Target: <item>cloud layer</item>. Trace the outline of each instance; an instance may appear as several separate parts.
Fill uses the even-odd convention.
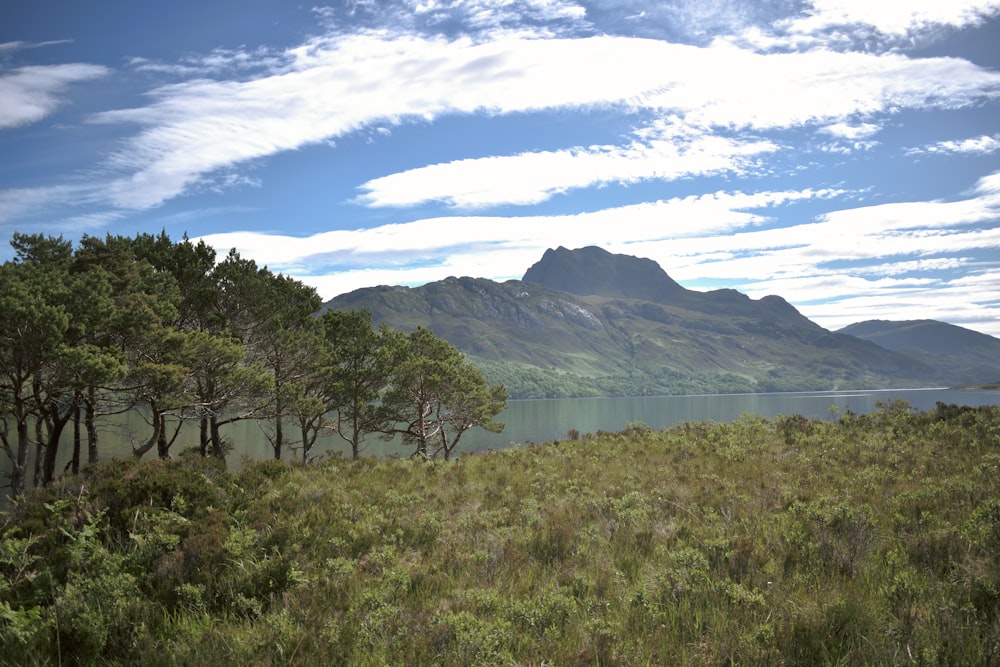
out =
[[[606,105],[682,120],[689,144],[681,147],[673,136],[644,146],[601,147],[485,158],[481,161],[430,166],[363,184],[362,200],[375,205],[413,204],[414,190],[438,179],[437,192],[426,197],[464,206],[531,203],[568,188],[648,178],[666,178],[740,168],[740,157],[775,149],[768,141],[737,141],[714,134],[714,128],[770,130],[819,125],[834,127],[856,117],[870,117],[900,109],[958,108],[1000,95],[1000,75],[964,60],[945,58],[913,59],[893,54],[818,52],[766,55],[729,47],[704,48],[644,39],[613,37],[554,39],[501,35],[489,41],[365,34],[317,39],[290,52],[290,64],[279,73],[243,81],[196,80],[157,88],[149,106],[100,113],[95,122],[138,125],[141,130],[107,161],[108,168],[123,174],[109,190],[110,203],[119,208],[151,208],[180,195],[213,173],[258,159],[342,136],[374,124],[432,120],[446,114],[505,114]],[[509,192],[469,191],[468,179],[453,192],[440,191],[452,170],[481,172],[480,184],[495,184]],[[553,167],[565,173],[556,181],[533,189],[515,183],[529,169],[554,175]],[[679,162],[690,158],[709,163],[688,171]]]

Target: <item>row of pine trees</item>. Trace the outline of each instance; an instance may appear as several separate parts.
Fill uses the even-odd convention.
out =
[[[292,454],[307,462],[319,435],[334,432],[346,441],[356,459],[363,449],[365,436],[397,437],[419,457],[451,456],[465,431],[476,426],[498,431],[504,426],[492,420],[506,405],[507,393],[501,385],[490,386],[457,349],[423,328],[407,333],[374,326],[370,313],[325,311],[315,289],[243,257],[234,249],[220,260],[212,246],[186,238],[175,242],[164,233],[83,238],[75,245],[61,237],[15,234],[11,242],[16,255],[0,267],[0,443],[10,463],[10,495],[21,496],[30,477],[36,487],[54,480],[61,442],[73,442],[67,471],[100,460],[99,422],[107,416],[135,409],[149,419],[148,437],[131,445],[137,458],[155,449],[158,457],[169,458],[183,423],[194,420],[200,428],[200,455],[224,458],[236,446],[225,437],[225,426],[237,420],[260,419],[277,460]]]

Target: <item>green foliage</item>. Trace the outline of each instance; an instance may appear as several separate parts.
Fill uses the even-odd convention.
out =
[[[314,314],[322,304],[314,289],[286,276],[277,275],[232,251],[218,264],[213,250],[203,243],[173,242],[165,234],[99,238],[84,236],[77,248],[60,238],[14,234],[15,259],[0,265],[0,394],[0,446],[10,465],[12,497],[20,496],[26,488],[30,452],[36,452],[34,483],[41,486],[53,481],[63,431],[72,418],[86,421],[89,462],[99,460],[97,419],[135,406],[149,413],[152,433],[132,450],[138,458],[155,447],[160,457],[168,457],[172,441],[166,423],[195,417],[203,422],[200,451],[223,459],[230,445],[220,430],[228,423],[247,418],[273,418],[275,424],[274,453],[280,459],[283,447],[282,418],[296,413],[290,408],[305,392],[304,388],[315,375]],[[80,470],[80,447],[75,447],[70,469]]]
[[[362,441],[366,434],[385,432],[392,428],[391,414],[383,400],[404,344],[403,336],[384,327],[377,329],[372,325],[371,314],[366,311],[325,311],[320,318],[328,355],[321,372],[322,381],[320,393],[323,412],[336,412],[336,433],[351,446],[352,458],[357,459],[361,453]]]
[[[114,462],[28,495],[4,517],[0,531],[0,641],[15,664],[542,664],[996,664],[1000,653],[1000,409],[942,406],[923,414],[894,403],[870,415],[844,415],[832,421],[744,416],[730,424],[690,423],[659,432],[637,422],[623,431],[439,462],[336,460],[305,468],[268,460],[230,474],[218,463],[195,456],[166,462]]]
[[[382,403],[391,423],[397,424],[387,432],[401,435],[404,445],[415,446],[414,456],[425,460],[440,454],[448,460],[467,430],[478,427],[494,432],[501,432],[504,425],[492,419],[506,407],[507,391],[502,385],[487,385],[484,377],[457,348],[437,337],[426,328],[420,327],[398,342],[387,387],[382,397]]]

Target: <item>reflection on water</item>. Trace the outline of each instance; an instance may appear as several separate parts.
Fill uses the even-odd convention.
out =
[[[932,409],[937,402],[971,405],[1000,404],[1000,391],[964,391],[940,389],[709,395],[653,397],[533,400],[511,401],[506,410],[496,418],[507,426],[499,435],[475,429],[463,435],[459,451],[480,451],[505,448],[516,444],[539,443],[566,438],[572,428],[581,433],[622,430],[630,422],[641,422],[658,429],[689,421],[732,421],[745,413],[765,417],[799,414],[809,417],[829,418],[832,414],[849,410],[861,414],[874,410],[879,402],[886,404],[901,398],[920,410]],[[151,428],[141,414],[132,412],[103,422],[100,432],[101,460],[131,456],[132,446],[148,437]],[[230,467],[238,467],[243,456],[255,459],[274,457],[264,423],[248,420],[225,426],[224,435],[234,446],[228,460]],[[371,436],[366,443],[365,456],[409,455],[412,450]],[[175,454],[198,441],[197,423],[187,423],[170,451]],[[313,453],[339,452],[349,455],[349,449],[337,435],[327,435],[314,448]],[[68,433],[64,438],[57,471],[61,471],[71,457],[70,437]],[[9,472],[10,462],[0,455],[0,472]],[[293,448],[286,448],[284,459],[301,457]],[[286,437],[294,437],[294,429],[286,428]],[[155,456],[155,451],[146,454],[147,459]],[[28,462],[29,477],[33,461]]]

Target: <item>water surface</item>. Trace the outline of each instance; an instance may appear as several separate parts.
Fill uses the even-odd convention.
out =
[[[496,418],[506,424],[504,431],[496,435],[476,428],[463,436],[459,451],[481,451],[506,448],[518,444],[539,443],[566,438],[571,429],[581,433],[623,430],[629,422],[642,422],[658,430],[688,421],[730,422],[745,414],[767,417],[798,414],[808,417],[829,418],[848,410],[861,414],[874,410],[878,403],[886,404],[901,398],[919,410],[931,409],[939,402],[974,406],[1000,403],[1000,391],[976,391],[937,389],[775,393],[615,398],[524,400],[510,401],[506,410]],[[151,428],[140,413],[132,412],[103,422],[100,431],[101,460],[131,455],[132,445],[148,438]],[[230,467],[237,467],[243,457],[272,458],[273,453],[266,436],[267,424],[248,420],[226,426],[223,433],[235,446],[228,459]],[[365,455],[409,455],[411,450],[373,436],[366,442]],[[328,435],[317,444],[312,453],[338,452],[349,453],[349,449],[336,435]],[[171,451],[176,455],[183,447],[198,442],[197,424],[187,424]],[[62,443],[57,470],[62,470],[71,457],[71,438],[68,428]],[[0,454],[0,473],[10,472],[10,462]],[[293,450],[286,450],[285,459],[301,456]],[[295,437],[295,430],[287,428],[287,437]],[[33,463],[29,461],[29,479]],[[145,458],[156,456],[151,451]]]

